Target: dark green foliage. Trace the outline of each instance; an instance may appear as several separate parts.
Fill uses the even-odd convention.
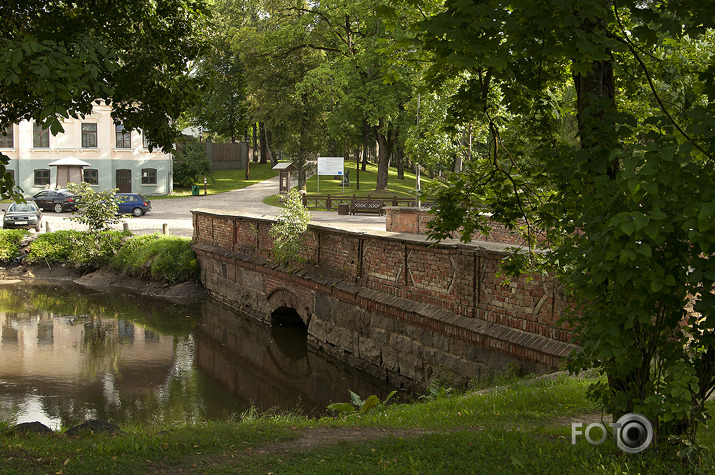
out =
[[[37,120],[48,126],[53,134],[61,131],[61,118],[82,117],[90,113],[95,100],[113,104],[113,119],[129,128],[141,128],[147,132],[151,143],[170,151],[179,134],[174,120],[196,98],[197,80],[189,75],[190,63],[204,51],[204,44],[198,33],[205,9],[202,2],[191,0],[168,0],[157,2],[130,0],[119,2],[100,0],[89,3],[64,2],[53,0],[31,0],[20,2],[2,2],[0,12],[5,21],[0,36],[0,95],[3,99],[3,106],[0,110],[0,129],[23,120]]]
[[[120,248],[123,239],[129,236],[129,232],[107,231],[97,234],[70,230],[39,234],[37,239],[31,244],[27,258],[28,262],[33,263],[57,264],[64,263],[75,266],[90,267],[94,268],[107,265],[109,261]]]
[[[22,239],[29,234],[28,231],[20,229],[6,229],[0,230],[0,262],[6,263],[11,262],[18,256],[20,251],[19,244]]]
[[[77,231],[58,231],[51,233],[40,234],[31,246],[27,259],[29,263],[53,265],[63,263],[78,267],[98,268],[107,267],[127,275],[174,283],[189,281],[198,281],[199,273],[198,265],[189,239],[155,234],[132,236],[129,232],[105,231],[97,234]]]
[[[209,132],[221,139],[226,141],[235,142],[242,138],[249,125],[249,121],[246,94],[246,82],[243,63],[236,52],[232,51],[224,42],[218,41],[211,52],[202,59],[198,66],[197,76],[203,79],[207,83],[207,87],[201,91],[202,97],[195,107],[188,112],[192,125],[200,125],[205,133]]]
[[[133,237],[126,240],[123,246],[110,262],[110,268],[127,275],[149,278],[174,283],[189,281],[198,281],[199,275],[199,270],[195,254],[191,248],[191,241],[184,238],[154,234]]]
[[[174,156],[173,165],[173,178],[175,186],[186,187],[190,187],[195,184],[198,184],[200,178],[209,173],[211,165],[211,161],[206,155],[204,145],[198,142],[189,142],[178,148]]]
[[[715,64],[712,60],[713,35],[712,0],[697,2],[649,2],[589,0],[574,2],[522,0],[518,2],[449,0],[444,11],[421,24],[421,42],[434,56],[429,78],[435,87],[447,77],[462,75],[470,78],[452,98],[451,115],[456,122],[478,121],[491,132],[481,160],[438,192],[433,236],[439,238],[462,231],[464,240],[485,225],[476,203],[488,202],[493,219],[511,227],[526,219],[531,244],[538,228],[549,232],[551,249],[511,260],[509,271],[553,271],[579,306],[569,321],[582,350],[572,362],[572,371],[593,368],[604,376],[589,391],[615,418],[630,411],[647,415],[654,423],[658,437],[694,441],[698,425],[709,418],[703,402],[715,389],[715,260],[710,258],[715,250],[715,152],[712,139],[715,121]],[[576,124],[577,134],[563,132]]]

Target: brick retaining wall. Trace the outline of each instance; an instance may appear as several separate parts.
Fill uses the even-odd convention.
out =
[[[386,231],[399,233],[426,234],[429,232],[428,224],[435,218],[428,208],[386,207]],[[519,233],[509,229],[502,224],[495,221],[489,221],[490,230],[489,234],[479,233],[472,234],[472,239],[476,241],[496,242],[501,243],[520,246],[525,244],[525,241]],[[545,242],[545,237],[539,235],[537,238],[541,243]]]
[[[426,384],[436,373],[447,371],[453,376],[477,377],[486,371],[503,370],[509,361],[517,361],[529,370],[541,372],[556,368],[563,357],[577,347],[569,343],[569,332],[557,322],[569,305],[561,296],[553,279],[541,276],[517,279],[505,286],[496,274],[502,254],[499,245],[432,244],[417,236],[369,235],[310,225],[302,252],[308,261],[300,270],[277,267],[270,262],[271,237],[268,233],[272,220],[260,217],[242,216],[201,210],[193,212],[195,245],[204,283],[211,293],[233,306],[251,308],[261,318],[268,321],[272,310],[283,305],[293,307],[308,324],[311,342],[355,365],[382,374]]]

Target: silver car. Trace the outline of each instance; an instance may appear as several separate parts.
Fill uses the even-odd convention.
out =
[[[13,203],[6,209],[2,209],[5,213],[3,219],[3,229],[29,229],[33,228],[39,232],[41,227],[42,214],[39,208],[35,202],[29,201],[25,203]]]

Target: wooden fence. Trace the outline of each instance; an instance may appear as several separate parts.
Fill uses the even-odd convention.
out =
[[[392,197],[373,197],[370,195],[358,197],[354,195],[352,197],[324,195],[306,195],[303,195],[303,205],[309,209],[318,209],[332,211],[338,209],[338,205],[351,205],[357,201],[364,201],[381,202],[383,207],[388,206],[417,207],[417,201],[413,198],[399,198],[395,195]],[[421,206],[427,208],[432,205],[432,201],[422,201]]]
[[[212,165],[212,169],[245,169],[245,165],[248,158],[248,144],[244,142],[230,143],[218,143],[204,142],[207,156],[211,159]]]

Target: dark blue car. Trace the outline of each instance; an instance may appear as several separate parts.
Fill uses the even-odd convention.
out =
[[[131,214],[137,217],[141,216],[151,210],[151,202],[147,198],[140,194],[136,193],[117,193],[114,198],[117,204],[119,214]]]

